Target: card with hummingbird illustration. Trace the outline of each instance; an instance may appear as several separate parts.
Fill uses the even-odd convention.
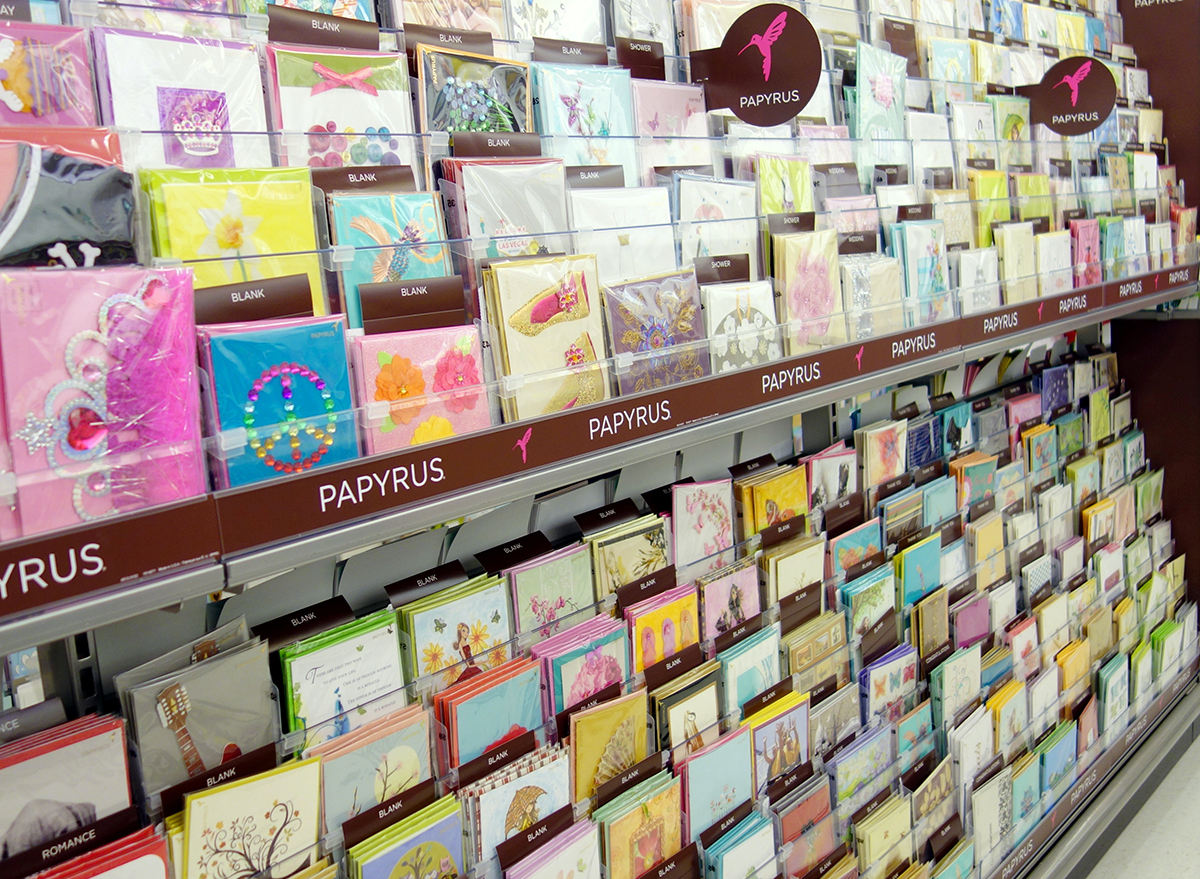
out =
[[[397,282],[449,275],[450,269],[445,224],[438,195],[432,192],[382,193],[337,192],[329,196],[332,242],[339,245],[352,245],[355,249],[353,261],[341,271],[343,302],[352,329],[362,327],[362,311],[358,288],[362,284]]]

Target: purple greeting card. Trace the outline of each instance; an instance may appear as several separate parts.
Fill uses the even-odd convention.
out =
[[[96,118],[87,48],[87,33],[81,28],[0,20],[0,125],[29,124],[53,126],[95,126]]]

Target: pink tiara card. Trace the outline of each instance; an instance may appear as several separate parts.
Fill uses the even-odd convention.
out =
[[[23,534],[29,535],[199,495],[206,489],[201,441],[191,271],[179,269],[153,270],[125,267],[67,271],[17,270],[0,273],[0,334],[7,433],[17,480],[17,508]]]

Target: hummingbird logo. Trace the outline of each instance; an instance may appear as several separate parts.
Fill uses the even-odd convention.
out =
[[[763,69],[764,82],[769,82],[770,78],[772,59],[772,46],[779,38],[786,24],[788,12],[784,11],[777,16],[764,33],[753,35],[748,43],[738,52],[739,56],[752,46],[756,47],[762,55],[763,59],[762,69]]]
[[[520,448],[523,464],[527,462],[527,447],[532,435],[532,427],[527,429],[522,438],[517,441],[513,446],[513,450]]]
[[[1041,323],[1043,313],[1044,301],[1039,304],[1038,311],[1038,319]]]
[[[857,364],[857,371],[861,372],[862,364],[862,360],[865,350],[865,346],[860,346],[860,350],[855,356]]]
[[[1060,86],[1065,84],[1069,86],[1071,91],[1071,103],[1072,107],[1076,106],[1079,94],[1079,88],[1081,83],[1089,75],[1093,62],[1089,60],[1081,64],[1074,74],[1064,76],[1064,78],[1052,88],[1056,89]]]

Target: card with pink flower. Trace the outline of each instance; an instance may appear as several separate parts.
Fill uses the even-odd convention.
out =
[[[364,431],[369,455],[394,450],[483,429],[493,424],[483,381],[479,333],[475,327],[456,326],[353,338],[352,352],[359,399],[367,408]]]
[[[779,239],[779,263],[776,269],[784,298],[785,317],[788,322],[786,333],[791,354],[795,355],[840,342],[846,339],[845,320],[841,312],[841,294],[836,231],[832,228],[783,236]]]
[[[712,559],[712,570],[717,569],[733,559],[722,559],[721,554],[731,557],[732,553],[722,553],[733,546],[733,509],[732,480],[726,479],[674,485],[672,489],[674,556],[676,567],[681,569],[706,559]]]
[[[551,660],[551,681],[553,688],[553,711],[557,713],[579,704],[615,683],[623,683],[630,675],[628,630],[622,626],[600,634],[578,647]]]
[[[558,630],[561,619],[595,603],[589,546],[580,544],[540,557],[535,561],[508,572],[512,590],[516,632],[538,631],[544,638]]]

